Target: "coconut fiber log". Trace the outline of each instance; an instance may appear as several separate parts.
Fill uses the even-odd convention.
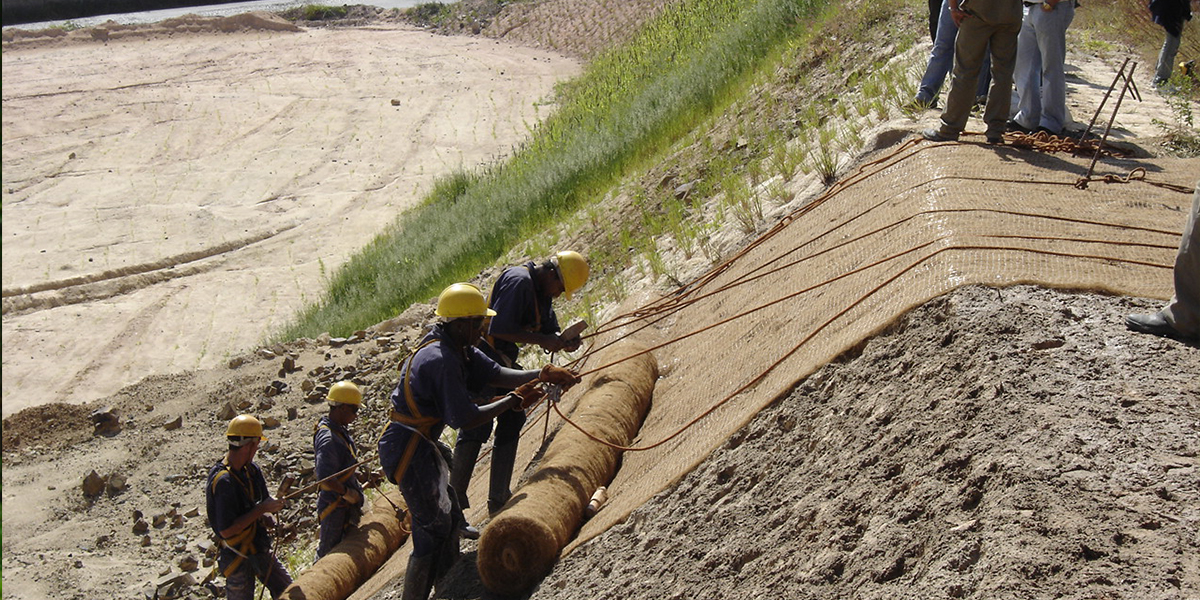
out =
[[[398,489],[376,499],[371,508],[361,519],[358,528],[347,533],[344,539],[310,568],[306,570],[281,594],[280,599],[289,600],[343,600],[348,597],[382,565],[399,547],[407,537],[409,528],[404,514],[398,514],[393,504],[403,510],[405,506]]]
[[[549,572],[562,549],[579,528],[585,507],[594,491],[611,480],[615,473],[620,451],[598,443],[570,425],[564,425],[550,444],[537,470],[484,529],[478,548],[477,565],[481,579],[488,589],[498,594],[515,595],[527,590]],[[648,410],[658,371],[656,360],[649,352],[598,371],[588,383],[570,420],[596,437],[618,446],[629,446],[639,430]],[[610,348],[599,360],[602,365],[641,352],[646,348],[622,345]]]

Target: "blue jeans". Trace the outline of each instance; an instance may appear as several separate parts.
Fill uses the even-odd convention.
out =
[[[1043,10],[1040,5],[1026,6],[1019,36],[1014,81],[1018,99],[1017,112],[1013,120],[1027,129],[1044,128],[1054,134],[1061,133],[1068,120],[1066,101],[1065,62],[1065,33],[1074,16],[1074,0],[1062,0],[1050,11]]]
[[[920,102],[929,104],[937,97],[944,82],[954,65],[954,50],[958,29],[951,16],[948,0],[943,0],[934,44],[928,60],[927,67],[918,88],[916,99]],[[976,97],[987,95],[990,82],[990,59],[985,59],[979,74]]]
[[[1163,83],[1170,79],[1173,69],[1174,63],[1181,41],[1181,36],[1174,36],[1169,33],[1165,33],[1165,38],[1158,59],[1156,73],[1153,82],[1156,85]]]

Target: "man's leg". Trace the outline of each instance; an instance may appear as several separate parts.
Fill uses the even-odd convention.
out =
[[[267,588],[272,598],[278,598],[288,586],[293,582],[287,570],[273,554],[266,555],[266,563],[268,567],[265,577],[261,579],[263,583]]]
[[[1029,130],[1037,128],[1040,122],[1042,109],[1041,100],[1042,59],[1038,44],[1037,31],[1033,13],[1043,10],[1038,6],[1026,6],[1018,37],[1013,77],[1018,102],[1013,120],[1022,127]]]
[[[460,505],[466,509],[470,506],[467,494],[469,483],[482,446],[492,434],[492,420],[475,428],[460,430],[454,449],[451,467],[450,484],[455,490]]]
[[[952,70],[954,63],[954,47],[958,29],[954,22],[949,9],[948,0],[943,0],[941,4],[940,17],[937,28],[939,34],[934,41],[933,48],[928,59],[927,66],[917,91],[916,100],[921,103],[928,105],[932,105],[936,99],[948,73]]]
[[[345,531],[348,509],[343,506],[333,510],[320,521],[319,530],[319,542],[315,557],[319,559],[325,555],[343,539]],[[326,506],[318,504],[318,515],[323,513]]]
[[[986,124],[986,135],[989,140],[1002,138],[1010,111],[1014,69],[1018,51],[1018,36],[1020,29],[1017,24],[996,26],[990,39],[990,44],[992,83],[984,113],[984,120]]]
[[[1193,339],[1200,338],[1200,226],[1196,225],[1200,217],[1200,185],[1193,194],[1193,203],[1190,216],[1183,233],[1174,269],[1175,294],[1173,298],[1163,310],[1163,316],[1177,331]]]
[[[509,411],[500,415],[497,419],[495,442],[492,453],[488,506],[490,512],[495,512],[505,504],[511,495],[510,488],[520,433],[526,421],[525,412]]]
[[[1165,38],[1158,57],[1156,72],[1153,81],[1154,85],[1160,85],[1169,80],[1173,71],[1174,63],[1181,41],[1181,36],[1174,36],[1169,33],[1165,33]]]
[[[255,578],[249,561],[244,560],[237,570],[226,577],[226,600],[254,600],[254,584]]]
[[[974,104],[978,74],[982,65],[984,54],[987,50],[989,25],[984,24],[979,18],[971,16],[962,22],[956,40],[953,77],[946,107],[942,116],[942,125],[937,134],[945,138],[957,139],[965,128],[971,109]]]
[[[1033,9],[1037,14],[1037,22],[1036,33],[1042,68],[1040,119],[1034,126],[1042,127],[1055,134],[1061,133],[1068,120],[1066,101],[1066,88],[1065,75],[1066,31],[1073,20],[1075,8],[1073,0],[1063,0],[1056,5],[1053,11],[1044,11],[1039,8]]]

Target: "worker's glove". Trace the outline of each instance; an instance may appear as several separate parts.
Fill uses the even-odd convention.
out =
[[[547,364],[541,371],[538,379],[544,382],[560,385],[564,392],[581,381],[579,375],[572,371],[565,368],[556,366],[552,364]]]
[[[546,393],[539,387],[537,379],[521,385],[512,392],[520,398],[519,408],[514,408],[514,410],[525,410],[535,405],[543,399]]]
[[[347,489],[345,493],[341,497],[344,502],[349,505],[356,505],[361,503],[363,497],[358,492],[353,489]]]

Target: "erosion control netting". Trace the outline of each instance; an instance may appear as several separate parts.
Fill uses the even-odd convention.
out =
[[[1023,284],[1166,299],[1171,295],[1171,269],[1200,166],[1200,159],[1160,160],[1102,158],[1086,188],[1075,187],[1089,169],[1091,158],[1010,146],[999,148],[974,144],[935,144],[913,141],[885,151],[688,286],[650,303],[627,302],[626,315],[600,325],[588,342],[593,353],[577,367],[588,375],[635,353],[638,346],[651,349],[661,372],[641,431],[622,455],[605,507],[584,523],[564,553],[622,521],[630,512],[680,479],[768,404],[820,367],[884,328],[911,309],[963,285],[980,284],[1000,287]],[[546,435],[573,427],[543,409],[532,416],[521,439],[515,476],[536,472]],[[485,455],[477,465],[469,491],[468,521],[485,525],[490,462]],[[408,547],[404,547],[352,599],[366,599],[402,573]],[[570,418],[582,394],[572,390],[557,408]]]
[[[585,525],[566,551],[609,528],[657,493],[676,482],[769,403],[821,366],[884,328],[911,309],[965,284],[1000,286],[1028,283],[1051,287],[1166,299],[1172,294],[1172,266],[1200,166],[1200,159],[1143,161],[1108,158],[1096,165],[1096,176],[1115,175],[1112,182],[1091,181],[1084,190],[1075,185],[1088,171],[1090,158],[971,144],[908,143],[875,159],[796,212],[720,266],[683,289],[646,306],[601,327],[597,347],[631,338],[654,349],[662,374],[643,428],[632,446],[654,448],[624,453],[622,466],[609,487],[609,504]],[[589,360],[583,370],[597,369],[599,361]],[[537,444],[537,436],[527,435],[524,444]]]

